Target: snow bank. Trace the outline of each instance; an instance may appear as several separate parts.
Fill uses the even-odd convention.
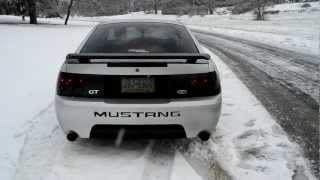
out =
[[[284,12],[293,11],[311,10],[320,10],[320,3],[318,2],[307,2],[303,3],[292,3],[278,4],[267,8],[267,10],[276,11]],[[302,6],[307,3],[312,7],[307,8],[303,8]]]
[[[0,15],[0,25],[3,24],[17,24],[15,25],[22,24],[29,24],[29,17],[25,17],[25,21],[22,21],[22,17],[21,16],[5,15]],[[38,24],[43,25],[64,25],[64,19],[60,18],[38,18]],[[68,24],[69,25],[85,26],[92,25],[96,24],[96,22],[91,21],[69,21]]]

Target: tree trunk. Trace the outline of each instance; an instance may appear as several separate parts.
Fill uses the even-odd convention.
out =
[[[213,14],[213,0],[209,0],[209,14]]]
[[[263,22],[264,18],[264,8],[260,7],[257,8],[256,20],[262,20]]]
[[[130,12],[134,12],[135,8],[135,0],[128,0],[129,4],[128,2],[129,7],[128,5],[129,12],[128,10],[129,14]]]
[[[30,24],[37,24],[37,20],[36,5],[35,0],[27,0],[26,3],[27,1],[27,6],[30,19]]]
[[[67,15],[65,21],[65,25],[69,24],[68,23],[69,18],[71,11],[71,10],[73,3],[74,0],[70,0],[70,1],[67,11]]]
[[[158,0],[154,0],[154,8],[155,14],[158,14]]]
[[[16,2],[16,7],[18,12],[19,13],[17,14],[22,16],[22,21],[25,21],[25,10],[26,12],[25,7],[25,3],[21,0],[20,0]]]

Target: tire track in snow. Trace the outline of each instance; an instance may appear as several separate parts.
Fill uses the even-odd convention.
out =
[[[174,161],[175,153],[175,147],[172,140],[154,140],[152,141],[151,142],[150,147],[146,156],[146,163],[144,169],[142,180],[169,180],[171,176]]]
[[[112,179],[126,180],[133,179],[131,180],[141,179],[143,171],[143,166],[145,161],[144,157],[148,145],[148,141],[125,141],[118,147],[114,147],[114,140],[96,139],[80,139],[77,141],[72,143],[66,142],[64,147],[60,152],[54,163],[54,165],[51,171],[48,175],[48,180],[64,179],[67,180],[85,180],[89,179],[102,180],[107,179],[114,180]]]
[[[58,150],[61,146],[57,145],[61,143],[60,139],[59,139],[62,135],[58,129],[58,125],[56,121],[50,121],[55,119],[53,104],[51,103],[50,105],[42,110],[36,115],[34,117],[28,130],[24,132],[26,135],[23,147],[22,147],[15,174],[14,179],[19,180],[24,180],[45,179],[46,175],[52,167],[52,162],[57,154]],[[41,126],[43,128],[37,128]]]
[[[52,108],[53,104],[53,102],[52,102],[50,103],[49,103],[46,107],[42,109],[37,113],[29,120],[24,124],[24,127],[22,127],[22,130],[17,132],[14,137],[16,138],[20,137],[27,134],[26,133],[31,130],[36,122],[37,122],[38,118],[39,117],[44,114],[51,108]]]
[[[141,179],[144,162],[144,155],[149,142],[145,141],[126,141],[118,148],[113,146],[115,141],[109,140],[102,141],[100,140],[79,140],[73,143],[67,142],[64,134],[59,127],[54,111],[53,104],[47,108],[41,111],[37,117],[33,120],[32,125],[26,135],[24,146],[22,147],[21,152],[14,177],[15,180],[55,180],[59,179],[72,180],[85,180],[93,178],[97,180],[100,179]]]
[[[223,170],[215,159],[215,153],[213,149],[212,150],[213,144],[212,139],[207,142],[203,142],[197,138],[192,139],[172,140],[158,140],[152,141],[146,157],[147,161],[145,165],[144,172],[142,180],[169,180],[172,174],[173,165],[175,157],[176,151],[180,152],[186,161],[195,172],[199,176],[204,180],[232,180],[231,176],[229,176],[227,172]]]
[[[194,139],[189,139],[181,140],[177,141],[177,148],[192,168],[201,176],[203,180],[231,180],[232,178],[220,165],[215,159],[216,159],[216,153],[212,147],[214,146],[211,138],[208,142],[203,142],[197,138],[192,138]]]

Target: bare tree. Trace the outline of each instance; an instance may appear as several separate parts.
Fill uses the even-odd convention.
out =
[[[252,0],[253,5],[255,9],[254,14],[255,12],[256,18],[256,20],[265,20],[265,10],[266,6],[270,5],[272,4],[272,0]]]
[[[69,18],[71,11],[71,10],[73,3],[74,0],[70,0],[67,11],[67,15],[65,21],[65,25],[69,24],[68,23]]]
[[[213,11],[215,7],[215,0],[208,0],[208,4],[209,14],[213,14]]]
[[[158,9],[160,2],[160,0],[153,0],[154,11],[156,15],[157,13],[158,15]]]
[[[135,6],[135,0],[128,0],[128,12],[134,12]]]
[[[35,0],[26,0],[26,6],[29,14],[30,20],[30,24],[37,24],[37,11],[36,4]]]

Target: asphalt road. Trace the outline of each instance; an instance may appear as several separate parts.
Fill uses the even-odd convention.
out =
[[[319,78],[320,58],[287,50],[277,48],[256,42],[235,38],[218,34],[210,33],[197,30],[192,30],[199,42],[206,46],[215,53],[230,67],[267,109],[271,115],[275,117],[278,122],[289,135],[291,139],[298,143],[303,149],[305,156],[310,160],[314,174],[319,178],[319,169],[320,165],[319,160],[319,86],[320,82]]]

